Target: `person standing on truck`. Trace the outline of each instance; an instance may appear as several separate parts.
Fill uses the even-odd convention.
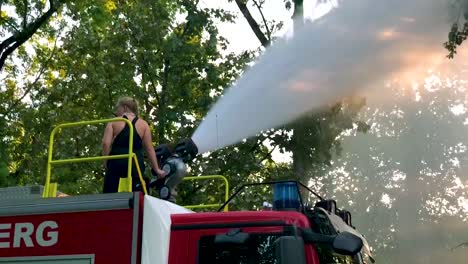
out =
[[[123,97],[118,100],[114,115],[117,117],[122,117],[131,121],[134,129],[133,140],[133,152],[136,154],[139,166],[143,173],[145,169],[143,154],[143,148],[144,148],[150,161],[151,166],[159,178],[165,178],[165,172],[161,170],[158,164],[154,148],[152,142],[151,130],[147,122],[138,117],[138,103],[133,97]],[[126,122],[116,121],[107,124],[102,140],[102,154],[105,156],[110,155],[129,154],[129,145],[130,129]],[[104,179],[103,193],[109,193],[118,192],[120,178],[127,178],[128,164],[128,159],[115,159],[104,161],[106,172]],[[140,181],[135,164],[133,164],[132,171],[132,184],[134,190]]]

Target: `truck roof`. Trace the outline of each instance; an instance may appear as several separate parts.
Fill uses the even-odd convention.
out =
[[[292,225],[300,227],[309,227],[309,222],[306,216],[298,212],[292,211],[235,211],[233,212],[213,212],[190,214],[175,214],[171,215],[172,229],[175,230],[182,230],[206,228],[225,228],[239,226],[271,226]]]

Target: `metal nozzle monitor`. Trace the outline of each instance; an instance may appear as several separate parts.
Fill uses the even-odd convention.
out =
[[[156,156],[161,169],[166,172],[166,177],[163,179],[154,179],[150,184],[150,188],[156,188],[161,199],[168,200],[175,202],[175,194],[176,196],[175,188],[187,174],[187,168],[186,164],[192,161],[198,153],[198,149],[192,139],[188,138],[182,140],[176,144],[175,148],[170,144],[164,144],[160,145],[155,148]]]

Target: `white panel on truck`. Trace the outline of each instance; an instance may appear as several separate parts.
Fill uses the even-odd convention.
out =
[[[143,219],[141,264],[168,264],[169,247],[171,227],[171,214],[192,213],[194,212],[192,211],[167,201],[161,200],[145,194],[144,200]]]

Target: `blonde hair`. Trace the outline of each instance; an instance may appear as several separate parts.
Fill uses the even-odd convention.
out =
[[[133,113],[137,115],[138,115],[138,104],[137,100],[131,97],[129,97],[125,96],[127,97],[122,97],[118,100],[117,107],[122,106],[126,107]]]

